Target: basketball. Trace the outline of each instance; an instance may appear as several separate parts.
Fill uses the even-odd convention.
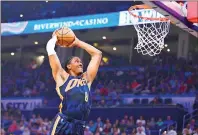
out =
[[[57,39],[58,39],[56,43],[58,45],[62,47],[67,47],[71,45],[75,40],[75,35],[73,31],[69,28],[65,27],[61,28],[55,31],[55,32],[53,33],[57,35]]]

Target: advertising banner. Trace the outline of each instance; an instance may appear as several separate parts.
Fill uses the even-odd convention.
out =
[[[42,98],[34,98],[36,99],[28,98],[20,98],[22,99],[15,98],[17,99],[11,98],[5,98],[1,100],[1,109],[3,110],[7,110],[9,106],[13,108],[15,108],[25,111],[31,111],[35,108],[43,106],[42,105]]]

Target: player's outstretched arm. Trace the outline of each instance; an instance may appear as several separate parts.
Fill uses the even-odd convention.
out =
[[[89,64],[87,68],[87,77],[88,83],[90,83],[91,84],[95,78],[98,71],[99,66],[101,61],[102,56],[102,52],[94,47],[78,39],[76,39],[75,44],[79,47],[85,50],[91,55],[91,59]]]
[[[51,66],[52,72],[53,77],[57,84],[58,85],[60,86],[63,82],[66,79],[64,78],[69,76],[68,75],[64,70],[62,67],[58,57],[56,54],[55,50],[54,50],[57,39],[57,36],[54,35],[48,42],[46,48],[48,54],[50,66]]]

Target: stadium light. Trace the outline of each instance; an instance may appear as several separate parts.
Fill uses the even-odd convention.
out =
[[[113,50],[116,51],[118,49],[115,47],[113,47]]]
[[[103,57],[102,60],[106,63],[107,63],[109,59],[107,57]]]
[[[15,53],[13,52],[11,52],[11,54],[13,57]]]
[[[165,44],[164,46],[167,47],[169,45]]]
[[[167,49],[168,52],[170,52],[170,49]]]
[[[41,59],[44,59],[44,56],[40,56]]]
[[[36,41],[33,43],[36,45],[39,43]]]
[[[20,14],[21,19],[23,16],[23,14]]]
[[[98,43],[96,43],[92,44],[96,47],[98,46]]]
[[[102,39],[106,39],[106,36],[103,36]]]
[[[46,3],[48,2],[47,0]]]

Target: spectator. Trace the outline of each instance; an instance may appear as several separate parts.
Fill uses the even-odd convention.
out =
[[[99,107],[104,107],[102,108],[107,107],[107,104],[106,104],[104,99],[103,98],[100,102]]]
[[[190,128],[190,124],[187,124],[186,128],[184,128],[182,134],[185,135],[192,134],[192,130]]]
[[[136,89],[140,84],[135,80],[131,83],[131,87],[132,89]]]
[[[31,123],[33,124],[37,122],[36,116],[37,115],[33,114],[31,119],[30,120]]]
[[[118,127],[117,129],[115,125],[114,125],[111,132],[113,135],[119,135],[120,133],[120,129]]]
[[[120,131],[123,132],[126,130],[127,126],[125,123],[125,121],[126,120],[122,119],[120,125]]]
[[[22,135],[31,135],[30,132],[29,128],[27,127],[25,127],[23,132]]]
[[[154,86],[152,86],[151,90],[151,94],[157,94],[156,87]]]
[[[141,94],[149,94],[150,92],[149,87],[147,86],[142,90]]]
[[[110,123],[109,119],[106,119],[106,124],[105,122],[103,129],[105,130],[103,130],[105,134],[109,134],[111,132],[111,128],[112,124]]]
[[[32,124],[31,127],[31,128],[30,132],[34,134],[37,134],[38,130],[37,125],[36,124]]]
[[[173,124],[173,120],[171,120],[171,116],[167,116],[167,121],[166,119],[163,123],[165,124],[163,125],[169,125]]]
[[[94,133],[96,129],[96,125],[94,124],[92,120],[90,121],[89,122],[88,128],[89,126],[89,131],[92,131],[90,132]]]
[[[4,129],[2,127],[1,129],[1,135],[6,135],[6,133]]]
[[[137,128],[137,131],[136,135],[146,135],[142,128]]]
[[[87,125],[85,128],[84,135],[93,135],[93,134],[90,130],[89,132],[89,127]]]
[[[8,132],[12,133],[18,130],[18,126],[16,121],[14,120],[13,120],[11,125],[9,126],[8,131]]]
[[[115,122],[115,125],[118,129],[120,126],[120,124],[118,118]]]
[[[111,90],[115,87],[115,84],[113,80],[110,80],[109,84],[108,84],[107,88]]]
[[[36,120],[37,125],[38,124],[42,123],[43,120],[39,114],[38,113]]]
[[[124,88],[124,85],[121,80],[119,82],[115,84],[115,87],[116,93],[120,94],[120,92],[121,94]]]
[[[31,95],[31,89],[27,87],[26,87],[23,94],[25,98],[26,97],[30,97]]]
[[[125,115],[124,118],[125,124],[129,123],[128,122],[128,115]]]
[[[198,127],[197,127],[193,135],[198,135]]]
[[[130,93],[131,91],[131,89],[130,82],[127,82],[126,84],[124,93]]]
[[[173,126],[171,126],[169,131],[168,131],[167,135],[177,135],[177,132],[175,131]]]
[[[160,127],[164,124],[162,120],[162,118],[159,118],[158,122],[155,124],[159,127]]]
[[[190,123],[190,129],[193,131],[195,128],[195,119],[192,119]]]
[[[43,123],[46,127],[50,124],[48,118],[45,118],[43,122]]]
[[[108,89],[104,87],[100,89],[100,95],[103,96],[107,96],[108,94]]]
[[[131,86],[133,93],[138,93],[142,90],[140,88],[141,84],[140,84],[135,80],[134,80],[131,85]]]
[[[148,126],[146,126],[145,134],[147,135],[151,135],[151,132]]]
[[[183,82],[182,82],[177,93],[181,94],[182,93],[186,92],[187,88],[187,84]]]
[[[129,135],[136,135],[136,129],[134,128],[131,132],[131,134]]]
[[[137,119],[136,124],[141,123],[142,123],[143,127],[144,126],[146,125],[146,121],[143,119],[143,115],[142,117],[141,115],[139,119]]]
[[[31,95],[33,96],[37,96],[38,94],[37,87],[35,85],[32,90],[32,91]]]
[[[137,128],[137,132],[140,128],[142,133],[143,131],[145,134],[145,127],[141,124],[143,123],[139,122]]]
[[[103,129],[103,124],[100,117],[98,117],[97,120],[96,124],[95,122],[95,127],[100,128],[101,128],[102,131]]]
[[[149,103],[152,104],[162,104],[162,99],[158,97],[156,97]]]
[[[147,123],[150,128],[154,128],[156,124],[155,120],[152,116],[151,121],[148,122],[150,123]]]
[[[37,132],[39,133],[37,134],[47,134],[47,129],[45,125],[43,124],[45,123],[40,123],[42,124],[38,124],[40,125]]]
[[[19,125],[19,129],[22,131],[24,131],[25,127],[25,126],[23,121],[21,121]]]
[[[112,107],[114,104],[113,99],[110,95],[109,98],[106,103],[107,106]]]
[[[133,116],[130,116],[128,121],[127,125],[129,128],[133,127],[135,123],[134,122]]]

